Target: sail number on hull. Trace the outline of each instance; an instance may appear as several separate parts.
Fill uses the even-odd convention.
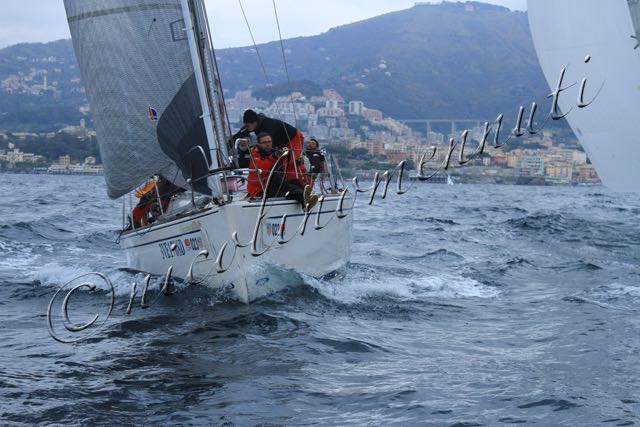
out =
[[[196,253],[206,249],[205,241],[203,239],[200,231],[196,231],[169,239],[159,243],[158,246],[163,260],[177,257],[181,257],[192,253]]]
[[[282,224],[282,218],[278,217],[274,218],[267,218],[264,225],[265,229],[265,241],[269,243],[277,239],[284,240],[285,238],[285,224]]]

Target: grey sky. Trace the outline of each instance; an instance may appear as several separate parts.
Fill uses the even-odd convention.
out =
[[[414,5],[415,0],[276,0],[283,38],[314,35],[324,32],[333,27],[350,23],[393,11],[409,8]],[[0,48],[22,42],[45,42],[69,37],[64,8],[62,0],[0,0]],[[240,46],[251,45],[251,39],[243,19],[238,0],[206,0],[215,44],[217,48]],[[266,0],[241,0],[258,43],[277,40],[278,36],[272,1]],[[489,3],[504,5],[512,9],[525,10],[527,0],[490,0]]]

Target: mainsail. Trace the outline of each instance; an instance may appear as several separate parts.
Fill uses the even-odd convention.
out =
[[[180,0],[64,0],[67,16],[76,54],[91,107],[105,171],[108,195],[113,198],[120,197],[133,189],[150,176],[159,174],[180,185],[185,185],[186,179],[203,177],[208,171],[208,167],[218,167],[217,155],[211,155],[203,117],[203,111],[197,85],[196,72],[192,59]],[[205,180],[197,180],[195,186],[197,191],[210,193]]]

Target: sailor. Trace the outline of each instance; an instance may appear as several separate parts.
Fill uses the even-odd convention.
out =
[[[137,205],[133,208],[132,213],[133,224],[136,228],[148,225],[156,220],[161,214],[167,210],[172,196],[185,190],[175,185],[165,178],[161,176],[156,179],[155,177],[147,182],[142,188],[135,192],[136,197],[140,199]]]
[[[308,160],[310,165],[309,172],[314,176],[320,173],[324,173],[324,164],[325,158],[323,154],[320,150],[318,141],[314,138],[311,138],[307,144],[307,148],[304,153]]]
[[[249,146],[250,144],[250,138],[241,138],[236,140],[236,149],[238,165],[239,168],[250,168],[250,161],[251,155]]]
[[[264,132],[258,133],[258,143],[251,151],[251,168],[249,173],[247,189],[248,193],[251,198],[256,198],[264,196],[264,187],[268,186],[266,193],[267,197],[274,197],[283,196],[289,199],[298,201],[307,212],[318,202],[318,196],[313,194],[309,185],[303,186],[297,179],[287,179],[286,169],[288,165],[287,156],[283,156],[283,150],[273,148],[273,140],[270,134]],[[271,173],[271,181],[268,180]]]
[[[273,138],[273,148],[280,149],[288,148],[291,152],[288,157],[289,164],[286,170],[288,180],[297,179],[302,184],[306,183],[305,169],[301,159],[304,140],[304,135],[298,129],[283,121],[276,119],[270,118],[262,114],[259,114],[249,108],[243,115],[243,120],[244,126],[233,138],[245,137],[252,131],[257,135],[263,132],[267,133]]]

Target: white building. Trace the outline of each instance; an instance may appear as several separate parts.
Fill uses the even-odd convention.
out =
[[[361,116],[364,110],[364,103],[361,101],[350,101],[349,104],[349,113],[350,115],[354,115]]]
[[[545,163],[543,158],[539,156],[523,156],[519,162],[520,172],[520,176],[543,176],[545,172]]]
[[[317,113],[319,117],[341,117],[345,116],[345,113],[343,109],[339,108],[329,108],[326,107],[318,109]]]

